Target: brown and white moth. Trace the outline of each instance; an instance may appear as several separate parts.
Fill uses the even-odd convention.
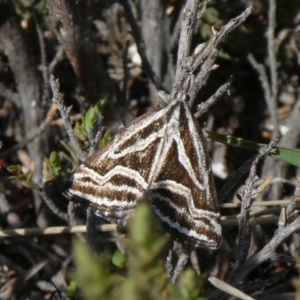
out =
[[[109,143],[88,159],[76,169],[66,184],[64,195],[72,201],[81,203],[93,208],[96,214],[110,222],[124,223],[126,218],[133,213],[136,206],[142,199],[148,200],[154,211],[160,219],[165,229],[173,236],[197,246],[214,249],[219,245],[221,238],[221,230],[219,210],[215,187],[212,175],[210,159],[207,149],[206,142],[201,129],[191,113],[188,103],[182,99],[176,99],[159,111],[144,114],[118,133]]]

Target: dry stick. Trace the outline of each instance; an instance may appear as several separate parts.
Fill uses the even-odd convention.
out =
[[[282,209],[285,209],[285,207],[273,207],[271,208],[263,209],[258,211],[254,211],[250,212],[250,217],[254,217],[270,215],[279,215],[281,213]],[[253,206],[252,204],[251,206]]]
[[[18,236],[19,235],[23,236],[32,235],[44,235],[42,234],[51,235],[55,235],[65,233],[86,233],[87,229],[86,225],[75,225],[73,226],[68,226],[48,227],[43,229],[41,228],[24,228],[4,230],[0,230],[0,237]],[[98,232],[109,232],[120,231],[124,232],[126,229],[122,228],[117,224],[105,224],[101,225],[97,225],[96,228]],[[255,218],[255,224],[261,224],[259,225],[270,224],[276,224],[278,221],[278,216],[268,216],[264,217],[259,217]],[[238,226],[238,221],[236,215],[235,218],[222,217],[222,227],[233,227]]]
[[[289,148],[295,148],[297,147],[300,135],[300,90],[298,87],[297,92],[297,99],[291,113],[286,120],[285,125],[288,129],[287,133],[281,137],[279,145]],[[269,190],[268,197],[271,199],[277,199],[281,195],[283,187],[283,183],[289,184],[289,181],[282,179],[287,177],[287,174],[289,169],[289,165],[282,161],[274,161],[271,159],[269,159],[265,162],[262,173],[264,177],[269,174],[276,174],[277,178],[281,178],[281,182],[273,186],[271,190]]]
[[[299,204],[300,200],[300,177],[298,174],[297,179],[297,183],[298,183],[296,188],[294,194],[293,198],[291,199],[287,207],[286,212],[287,219],[290,219],[292,215],[296,208],[297,204]]]
[[[42,74],[43,82],[42,95],[41,100],[42,98],[42,105],[45,106],[48,104],[47,101],[48,100],[50,96],[49,91],[49,85],[48,78],[49,76],[47,64],[47,56],[45,43],[42,31],[38,23],[37,19],[35,19],[36,25],[36,29],[38,37],[40,50],[41,56],[41,67],[40,67]]]
[[[50,78],[50,83],[52,90],[53,94],[53,98],[52,101],[57,104],[59,110],[62,117],[64,121],[64,125],[68,134],[70,140],[73,147],[76,152],[77,156],[79,157],[80,161],[84,161],[86,159],[86,155],[85,154],[82,150],[78,142],[73,129],[72,126],[72,122],[70,118],[69,113],[70,109],[67,109],[64,105],[63,99],[61,94],[59,91],[59,83],[58,78],[56,81],[53,75],[51,75]],[[73,203],[69,203],[68,209],[69,213],[67,214],[68,216],[68,221],[71,225],[75,225],[75,207]],[[85,241],[85,237],[79,234],[77,235],[80,240]],[[45,189],[43,189],[43,192],[46,193]],[[53,203],[52,206],[54,205]]]
[[[197,17],[199,19],[203,18],[202,17],[205,13],[206,12],[207,6],[211,0],[203,0],[200,5],[199,8],[201,10],[198,10]]]
[[[59,45],[54,57],[53,58],[51,62],[49,63],[48,70],[49,74],[52,74],[54,70],[54,69],[58,63],[62,60],[63,60],[64,53],[64,49],[63,46]]]
[[[208,280],[209,282],[219,289],[239,299],[246,300],[253,300],[255,299],[247,295],[241,291],[237,289],[225,282],[215,277],[212,276],[208,278]]]
[[[238,260],[235,268],[242,266],[246,261],[249,251],[250,244],[251,240],[251,236],[250,227],[251,227],[250,220],[250,210],[253,200],[254,187],[254,183],[256,180],[256,173],[257,165],[260,159],[264,156],[272,152],[276,147],[278,141],[272,141],[266,148],[259,152],[259,153],[254,160],[251,167],[249,176],[246,182],[246,187],[242,193],[242,197],[241,214],[239,219],[238,252]],[[211,299],[220,299],[220,297],[225,295],[218,291],[211,296]]]
[[[50,235],[67,234],[82,233],[86,233],[87,229],[87,225],[79,225],[75,226],[62,226],[43,228],[26,228],[16,229],[4,230],[0,230],[0,237],[24,236],[41,235]],[[96,227],[97,231],[102,232],[110,232],[119,230],[119,226],[116,224],[102,224],[104,225],[99,225]]]
[[[171,89],[171,78],[174,73],[171,75],[163,69],[165,69],[164,64],[169,64],[169,59],[168,54],[172,52],[169,48],[170,42],[170,36],[169,32],[171,27],[171,19],[166,14],[166,2],[159,0],[140,0],[139,3],[140,12],[139,13],[140,17],[139,28],[145,44],[146,54],[153,70],[159,79],[161,85],[164,85],[164,89],[170,91]],[[157,106],[157,94],[158,90],[150,82],[149,89],[150,95],[154,106]],[[173,63],[174,59],[170,61]],[[165,55],[164,59],[161,58]]]
[[[34,130],[27,135],[21,142],[5,151],[1,152],[0,153],[0,157],[4,158],[9,156],[14,152],[24,147],[37,137],[39,136],[46,130],[53,120],[55,116],[57,109],[56,105],[54,103],[50,108],[47,114],[45,121],[42,122],[39,127]]]
[[[289,270],[283,270],[270,278],[265,280],[257,280],[248,282],[245,287],[248,293],[252,293],[257,294],[257,291],[263,291],[259,296],[259,300],[267,300],[271,299],[274,300],[274,296],[276,295],[275,299],[280,300],[284,299],[285,300],[291,299],[292,298],[286,298],[286,293],[277,293],[271,292],[269,291],[273,289],[268,289],[268,287],[272,287],[273,286],[275,290],[280,291],[280,287],[279,287],[282,283],[280,283],[277,286],[276,284],[283,279],[287,275],[288,271]],[[292,300],[296,299],[295,298],[295,294],[293,292],[294,296]],[[280,298],[276,297],[280,296]],[[283,283],[284,284],[284,285],[287,283]]]
[[[132,5],[133,5],[130,0],[122,0],[124,1],[119,1],[120,5],[122,5],[125,11],[127,21],[128,21],[132,30],[132,34],[136,43],[139,54],[141,58],[144,69],[148,76],[152,82],[156,87],[159,90],[165,90],[162,86],[159,80],[159,79],[153,70],[149,61],[146,54],[145,45],[133,13],[132,9]]]
[[[221,85],[218,89],[213,96],[212,96],[206,101],[202,103],[198,106],[197,111],[194,115],[195,118],[200,118],[203,114],[207,112],[209,108],[217,102],[224,94],[230,87],[235,77],[231,76],[230,77],[222,86]]]
[[[76,152],[76,153],[81,161],[85,161],[86,157],[79,144],[76,137],[75,136],[72,126],[72,122],[69,115],[69,109],[67,109],[64,105],[63,99],[61,94],[59,91],[59,83],[58,78],[56,81],[53,75],[51,75],[50,78],[50,83],[52,90],[53,94],[53,98],[52,101],[58,105],[58,108],[62,117],[63,118],[65,127],[72,145]]]
[[[169,44],[165,45],[166,49],[166,52],[168,56],[167,65],[167,69],[166,73],[170,75],[170,80],[172,83],[176,81],[175,80],[176,69],[173,63],[174,59],[172,52],[178,43],[178,40],[180,35],[180,31],[184,6],[185,5],[182,5],[178,14],[178,17],[172,29],[171,35],[168,40],[169,40]]]
[[[255,217],[255,224],[265,225],[268,224],[277,224],[279,219],[279,217],[277,216],[263,216],[261,217]],[[239,225],[239,221],[237,218],[237,216],[233,217],[235,218],[227,217],[222,217],[221,219],[222,227],[234,227]]]
[[[193,58],[189,56],[191,52],[192,34],[196,23],[197,11],[200,1],[187,1],[186,5],[182,13],[181,29],[180,31],[179,44],[177,58],[176,73],[172,91],[171,95],[171,99],[174,99],[178,97],[182,97],[183,94],[188,94],[189,87],[191,83],[193,78],[193,74],[191,73],[190,68]]]
[[[207,79],[209,74],[212,72],[214,63],[217,57],[218,51],[229,33],[235,29],[249,17],[253,10],[252,6],[244,11],[241,15],[231,20],[213,37],[202,51],[184,59],[182,57],[182,64],[178,64],[179,69],[177,70],[171,98],[175,98],[178,94],[187,93],[190,97],[190,105],[192,104],[206,79]],[[179,44],[179,51],[186,53],[190,45],[189,35],[187,38],[182,38],[183,45]],[[185,24],[194,23],[190,20],[185,19],[191,15],[190,13],[184,15],[183,20]],[[200,66],[201,64],[201,69],[196,76],[195,74]],[[185,33],[189,31],[181,31]],[[180,50],[182,46],[184,50]]]
[[[20,108],[20,95],[4,85],[1,81],[0,83],[0,93],[2,98],[5,99],[9,99],[16,107]]]
[[[128,60],[128,51],[130,43],[128,39],[126,42],[126,43],[123,56],[123,68],[124,72],[123,87],[121,93],[122,91],[123,98],[126,100],[124,101],[128,101],[128,83],[129,77]]]
[[[89,155],[90,156],[92,155],[98,150],[99,146],[99,142],[104,131],[104,129],[99,127],[100,124],[102,124],[103,118],[100,114],[97,117],[97,121],[96,121],[98,125],[95,125],[95,127],[93,129],[94,132],[95,128],[100,128],[98,130],[95,134],[91,139],[90,132],[88,133],[89,137],[90,144]]]
[[[175,83],[177,83],[182,75],[183,70],[186,66],[186,59],[190,56],[191,52],[191,46],[193,33],[197,20],[197,13],[200,2],[199,0],[194,1],[187,1],[186,5],[182,13],[181,29],[180,33],[179,42],[179,47],[177,57],[176,73],[175,78]]]
[[[300,216],[291,223],[285,226],[286,227],[282,226],[277,232],[275,232],[274,236],[268,244],[258,253],[250,258],[238,267],[233,269],[228,279],[228,283],[234,286],[236,286],[252,271],[265,261],[274,257],[274,252],[279,245],[287,238],[293,233],[300,230]],[[218,291],[213,293],[209,299],[223,299],[224,295]]]
[[[277,68],[277,64],[275,50],[275,46],[274,35],[276,24],[276,0],[269,0],[268,21],[268,26],[266,36],[267,36],[268,50],[268,54],[270,66],[271,88],[271,96],[269,105],[270,113],[272,120],[274,128],[272,138],[278,138],[280,134],[279,127],[279,123],[277,111],[277,105],[276,100],[277,102],[278,87]]]
[[[212,71],[216,59],[219,51],[222,45],[230,32],[234,30],[244,22],[250,15],[254,9],[251,5],[241,14],[237,17],[231,20],[217,32],[200,54],[196,58],[193,62],[191,68],[193,74],[201,65],[201,69],[194,80],[194,83],[191,87],[189,91],[189,95],[191,99],[189,103],[193,103],[193,101],[204,84],[205,80]]]
[[[264,94],[265,99],[272,119],[272,122],[274,126],[274,130],[273,135],[274,137],[278,137],[279,132],[278,125],[278,118],[276,108],[272,94],[271,88],[269,83],[265,68],[262,64],[259,64],[251,53],[246,57],[254,69],[258,73]],[[277,135],[274,134],[276,133]]]
[[[250,218],[250,209],[253,201],[254,183],[256,180],[256,173],[258,162],[266,155],[271,153],[276,147],[278,140],[271,142],[266,148],[260,151],[253,162],[251,167],[249,176],[246,182],[246,186],[242,193],[242,197],[241,214],[239,220],[239,224],[238,247],[238,265],[241,265],[247,258],[250,245],[251,241],[250,224],[249,220]]]
[[[262,263],[273,256],[274,250],[287,238],[296,231],[300,230],[300,218],[298,217],[295,221],[283,228],[279,231],[277,231],[271,241],[257,254],[253,256],[249,259],[241,266],[233,271],[229,278],[229,283],[235,285],[236,285],[241,281],[253,270]]]
[[[171,53],[171,50],[176,46],[178,42],[178,38],[180,35],[180,31],[182,19],[182,17],[184,6],[183,7],[182,5],[181,10],[178,14],[178,20],[177,18],[176,22],[173,27],[173,31],[170,38],[169,39],[170,44],[168,46],[169,53]],[[174,71],[174,75],[175,77],[175,73]]]
[[[252,206],[276,206],[278,205],[283,206],[287,206],[290,202],[292,200],[269,200],[265,201],[257,201],[253,202]],[[224,209],[231,208],[237,208],[241,206],[241,203],[224,203],[219,206],[222,208],[226,208]]]

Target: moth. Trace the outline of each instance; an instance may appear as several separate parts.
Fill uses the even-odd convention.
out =
[[[138,202],[144,199],[149,202],[155,213],[161,221],[164,228],[174,237],[198,247],[213,249],[217,248],[221,239],[221,230],[220,217],[216,191],[212,174],[210,160],[205,139],[197,120],[193,117],[187,102],[183,99],[177,98],[162,109],[144,114],[119,132],[112,140],[78,167],[67,182],[63,194],[70,200],[93,208],[98,216],[110,222],[125,223],[127,217],[133,213]]]

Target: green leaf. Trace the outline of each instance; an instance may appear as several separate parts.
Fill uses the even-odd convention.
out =
[[[210,39],[213,35],[212,31],[211,30],[211,26],[207,24],[203,24],[200,28],[200,34],[203,39],[206,40]]]
[[[73,164],[79,164],[80,162],[80,161],[72,147],[67,143],[65,141],[61,140],[60,141],[60,142],[63,146],[70,154],[72,157],[72,159],[63,152],[61,154],[62,157],[69,161]],[[74,161],[71,160],[73,159]]]
[[[12,166],[8,166],[7,169],[9,172],[13,174],[13,176],[9,176],[10,179],[16,179],[20,181],[23,185],[31,189],[40,190],[42,189],[40,185],[36,183],[31,180],[32,176],[32,173],[27,173],[26,175],[23,171],[21,166],[19,165],[10,165]]]
[[[224,135],[217,133],[209,131],[203,130],[204,135],[209,138],[213,140],[227,145],[252,151],[258,151],[263,149],[268,145],[264,144],[258,143],[237,137],[232,136],[228,135]],[[282,160],[295,166],[300,166],[300,149],[294,149],[282,147],[277,147],[275,152],[270,154],[270,156],[278,160]]]
[[[69,281],[71,282],[67,285],[66,292],[69,297],[75,297],[77,290],[77,283],[74,281]]]
[[[109,130],[105,132],[103,136],[100,140],[99,142],[99,146],[100,148],[102,147],[106,144],[113,138],[113,135]]]
[[[213,7],[207,7],[204,14],[203,18],[204,22],[209,23],[207,24],[213,25],[220,20],[218,11]]]
[[[86,131],[88,131],[93,128],[97,120],[98,114],[103,115],[104,107],[106,103],[106,101],[105,99],[101,99],[95,106],[91,106],[85,115],[82,121],[82,124]]]
[[[20,165],[11,165],[7,167],[7,170],[11,173],[16,175],[17,174],[23,174],[23,173],[22,169]]]
[[[141,202],[138,206],[134,215],[129,221],[129,228],[131,240],[130,245],[127,245],[131,251],[131,257],[134,258],[134,263],[138,260],[138,268],[146,268],[151,266],[156,261],[167,242],[167,238],[163,236],[159,227],[159,221],[153,213],[150,208],[146,202]]]
[[[293,149],[281,147],[277,147],[277,152],[271,155],[273,158],[284,161],[298,167],[300,166],[300,150],[298,149]]]
[[[126,261],[126,256],[118,249],[115,251],[114,252],[112,258],[112,263],[118,267],[118,268],[123,269],[124,269]]]
[[[36,183],[30,180],[21,180],[22,184],[27,187],[34,190],[38,190],[41,191],[42,189],[42,187]]]
[[[94,300],[103,299],[117,299],[120,292],[119,284],[121,280],[121,277],[111,273],[110,267],[109,263],[110,261],[108,256],[104,255],[98,258],[96,258],[94,254],[87,245],[75,240],[73,251],[75,261],[77,266],[77,270],[74,275],[75,281],[79,283],[84,295],[84,299]]]
[[[183,272],[180,276],[177,284],[174,285],[169,282],[164,265],[165,251],[165,247],[168,240],[165,235],[161,230],[159,221],[148,204],[142,201],[138,206],[134,215],[128,221],[129,234],[123,242],[126,247],[126,261],[124,256],[119,250],[115,251],[111,259],[106,254],[96,258],[88,246],[78,241],[74,242],[74,251],[73,255],[77,269],[73,276],[83,294],[84,299],[94,300],[99,299],[122,300],[136,300],[145,299],[165,300],[169,299],[176,300],[199,300],[199,294],[203,287],[205,281],[204,277],[198,277],[194,271],[189,269]],[[122,277],[116,272],[121,272],[112,266],[111,262],[119,267],[123,267],[122,273],[126,277]]]
[[[181,274],[177,283],[175,286],[171,287],[172,293],[172,299],[175,300],[194,300],[199,299],[199,294],[203,287],[205,281],[205,277],[198,277],[195,272],[195,271],[191,269],[187,269]]]
[[[44,167],[43,171],[44,177],[45,182],[49,182],[52,181],[57,178],[60,174],[62,170],[62,165],[61,167],[62,162],[62,158],[63,156],[55,151],[54,151],[50,154],[50,158],[44,157]]]
[[[76,122],[74,130],[75,134],[76,137],[81,141],[85,142],[88,138],[88,134],[86,129],[85,126],[84,126],[78,122]]]

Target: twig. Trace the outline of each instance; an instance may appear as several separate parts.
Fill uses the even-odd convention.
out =
[[[0,93],[2,98],[3,96],[3,99],[9,99],[14,105],[20,109],[20,95],[12,90],[13,89],[6,87],[1,81],[0,84]]]
[[[271,88],[268,79],[265,68],[262,64],[259,64],[251,53],[246,57],[254,69],[258,73],[259,77],[264,93],[265,100],[267,104],[270,114],[274,128],[273,135],[274,138],[279,136],[279,126],[277,113],[276,108],[272,94]]]
[[[235,77],[231,76],[230,77],[222,86],[220,86],[213,96],[211,96],[208,100],[204,102],[199,105],[197,111],[194,115],[195,118],[199,118],[200,117],[205,113],[207,112],[209,108],[217,102],[219,98],[223,96],[223,95],[230,87]]]
[[[291,223],[285,226],[281,226],[279,230],[276,232],[271,240],[260,252],[254,255],[244,262],[237,267],[232,270],[227,281],[231,285],[236,286],[242,282],[247,275],[265,261],[274,258],[274,252],[279,245],[287,238],[293,233],[300,230],[300,216]],[[209,299],[216,299],[220,300],[224,298],[224,294],[223,294],[218,291],[212,294]],[[299,191],[297,189],[296,193]]]
[[[194,60],[191,67],[191,72],[194,73],[201,65],[201,69],[194,80],[194,84],[189,91],[189,95],[191,99],[189,103],[192,103],[203,85],[208,76],[214,68],[213,67],[219,51],[222,45],[230,32],[231,32],[241,25],[250,15],[253,11],[253,7],[250,6],[241,14],[235,18],[230,20],[226,25],[222,27],[220,31],[215,34],[215,35],[209,42],[205,48]]]
[[[286,213],[287,219],[290,219],[293,213],[294,212],[297,205],[300,201],[300,177],[298,174],[297,179],[297,183],[298,183],[295,190],[293,198],[290,201],[287,207]]]
[[[123,86],[122,91],[121,91],[126,102],[127,100],[128,102],[128,81],[129,77],[128,62],[128,57],[129,40],[127,40],[126,43],[125,50],[124,48],[123,61],[123,67],[124,73]]]
[[[185,67],[186,63],[186,59],[190,56],[191,52],[191,48],[192,36],[197,19],[197,14],[198,8],[200,1],[196,0],[197,1],[187,1],[186,5],[182,13],[181,29],[180,34],[179,41],[179,45],[177,59],[176,72],[175,79],[175,83],[178,82],[183,72],[183,68]]]
[[[215,277],[212,276],[208,278],[208,280],[209,282],[219,289],[233,296],[243,300],[253,300],[255,299],[247,295],[241,291],[237,289],[225,282]]]
[[[278,222],[279,217],[277,216],[263,216],[261,217],[255,217],[254,221],[256,225],[257,224],[263,225],[268,224],[277,224]],[[233,218],[229,218],[229,216],[227,217],[221,217],[222,227],[234,227],[239,225],[239,221],[237,216],[236,216]]]
[[[76,226],[62,226],[43,228],[30,228],[16,229],[4,230],[0,230],[0,237],[24,236],[39,235],[52,235],[65,234],[84,233],[87,231],[87,227],[84,225],[80,225]],[[118,231],[119,226],[116,224],[102,224],[104,225],[99,225],[96,227],[97,231],[105,232]]]
[[[93,155],[98,149],[99,145],[99,141],[102,135],[103,131],[102,125],[103,117],[100,113],[99,115],[98,113],[96,121],[93,127],[93,128],[88,131],[88,138],[90,143],[89,152],[89,156]]]
[[[268,244],[257,254],[253,256],[249,259],[242,265],[238,268],[232,271],[228,279],[228,283],[234,286],[236,286],[252,271],[265,261],[271,258],[273,254],[275,249],[287,238],[296,231],[300,230],[300,218],[297,218],[294,222],[289,225],[276,234]],[[223,299],[225,295],[221,292],[217,291],[212,293],[208,300],[219,300]]]
[[[183,24],[181,30],[181,34],[179,48],[179,59],[181,56],[181,63],[178,62],[174,86],[171,96],[172,99],[183,96],[181,94],[188,94],[190,98],[189,104],[191,105],[202,86],[205,80],[213,69],[213,66],[219,50],[229,33],[235,29],[249,17],[253,10],[252,6],[245,10],[242,14],[228,22],[209,42],[202,51],[198,52],[191,56],[183,58],[183,54],[189,54],[190,45],[189,28],[184,28],[194,24],[190,19],[193,14],[189,11],[185,12],[183,19]],[[188,1],[187,6],[192,8],[198,6],[192,1]],[[201,65],[200,73],[197,71]]]
[[[247,258],[251,240],[250,231],[250,224],[249,220],[250,216],[250,210],[252,203],[254,199],[253,197],[254,191],[254,183],[256,180],[256,172],[258,163],[262,157],[266,155],[271,153],[276,147],[278,140],[271,142],[266,148],[259,152],[252,164],[249,175],[248,179],[246,181],[246,186],[242,193],[242,199],[241,212],[239,220],[239,224],[238,247],[238,264],[241,265]]]
[[[175,25],[174,23],[173,31],[169,40],[170,42],[169,46],[168,44],[169,53],[171,53],[171,50],[176,46],[178,42],[178,38],[180,34],[181,22],[184,6],[183,7],[182,5],[181,10],[178,15],[178,20],[177,18]]]
[[[300,111],[300,90],[298,87],[297,92],[297,99],[291,113],[285,122],[285,126],[290,130],[280,139],[279,146],[283,146],[289,148],[297,148],[298,143],[300,135],[300,119],[299,115]],[[289,166],[288,164],[282,161],[275,161],[271,159],[267,159],[263,167],[262,176],[267,176],[270,174],[276,174],[277,177],[282,179],[287,177]],[[272,188],[268,193],[268,198],[272,199],[276,199],[281,196],[282,191],[283,187],[283,183],[288,184],[287,182],[282,181],[278,183],[274,186]]]
[[[59,91],[59,83],[58,78],[56,81],[53,75],[51,75],[50,78],[50,83],[52,90],[53,94],[53,98],[52,101],[57,104],[59,110],[62,117],[63,118],[65,127],[72,145],[76,152],[76,153],[81,161],[84,161],[86,158],[86,156],[80,147],[80,146],[75,136],[74,131],[72,127],[72,122],[69,115],[69,109],[67,109],[64,105],[62,96],[60,92]]]
[[[290,202],[292,200],[286,200],[282,199],[284,200],[274,200],[260,201],[256,201],[252,203],[252,206],[276,206],[278,205],[283,206],[287,206]],[[237,208],[241,206],[241,203],[224,203],[219,206],[222,208]]]
[[[103,131],[104,130],[99,130],[101,131],[98,131],[93,139],[90,139],[90,145],[89,156],[93,155],[98,149],[99,145],[99,142],[101,138]],[[98,115],[98,118],[101,118],[101,122],[100,120],[101,123],[103,118],[101,115]]]
[[[46,120],[42,122],[38,128],[28,134],[21,142],[5,151],[1,152],[0,153],[0,157],[4,158],[9,156],[14,152],[24,147],[32,141],[37,137],[41,135],[48,127],[52,122],[55,116],[57,109],[57,107],[54,103],[50,108],[47,114]]]
[[[270,66],[271,87],[273,104],[275,111],[276,109],[276,102],[278,90],[277,66],[277,64],[275,50],[275,43],[274,36],[276,24],[276,1],[274,0],[269,0],[268,21],[267,35],[268,49],[268,54],[270,65]],[[277,136],[278,138],[278,134],[277,132]],[[278,127],[278,122],[277,125]]]
[[[133,13],[132,8],[132,4],[130,0],[126,0],[122,1],[119,1],[120,5],[122,5],[125,11],[127,20],[131,27],[133,36],[137,46],[138,51],[142,61],[143,66],[145,70],[145,71],[152,82],[156,87],[159,90],[165,90],[161,85],[159,79],[152,68],[150,63],[146,54],[145,45]]]
[[[246,261],[244,265],[235,272],[234,273],[230,282],[237,284],[237,282],[242,280],[253,270],[259,265],[263,262],[272,257],[275,249],[287,238],[296,231],[300,230],[300,218],[298,217],[295,221],[283,228],[275,234],[271,241],[257,254],[252,257]]]
[[[48,78],[49,76],[47,64],[47,56],[45,43],[42,31],[38,23],[37,19],[35,20],[36,24],[36,29],[38,37],[40,49],[41,57],[41,65],[40,67],[42,75],[43,81],[42,93],[41,100],[42,100],[41,105],[46,106],[47,105],[47,101],[50,96],[49,91],[49,85]]]
[[[43,228],[45,229],[39,228],[25,228],[4,230],[0,230],[0,237],[6,237],[20,235],[24,236],[31,235],[40,235],[47,234],[45,235],[51,234],[56,235],[66,233],[86,233],[87,229],[85,225],[76,225],[72,226],[62,226]],[[103,225],[97,225],[96,228],[98,232],[105,232],[124,231],[124,228],[120,228],[119,224],[105,224]],[[255,224],[262,224],[260,225],[269,224],[276,224],[278,221],[278,216],[265,216],[261,217],[255,218]],[[222,217],[222,227],[234,227],[238,225],[238,220],[236,216],[234,218]]]
[[[63,59],[64,53],[64,48],[60,45],[59,45],[54,57],[50,63],[49,64],[48,70],[49,74],[53,74],[54,69],[59,62]]]

